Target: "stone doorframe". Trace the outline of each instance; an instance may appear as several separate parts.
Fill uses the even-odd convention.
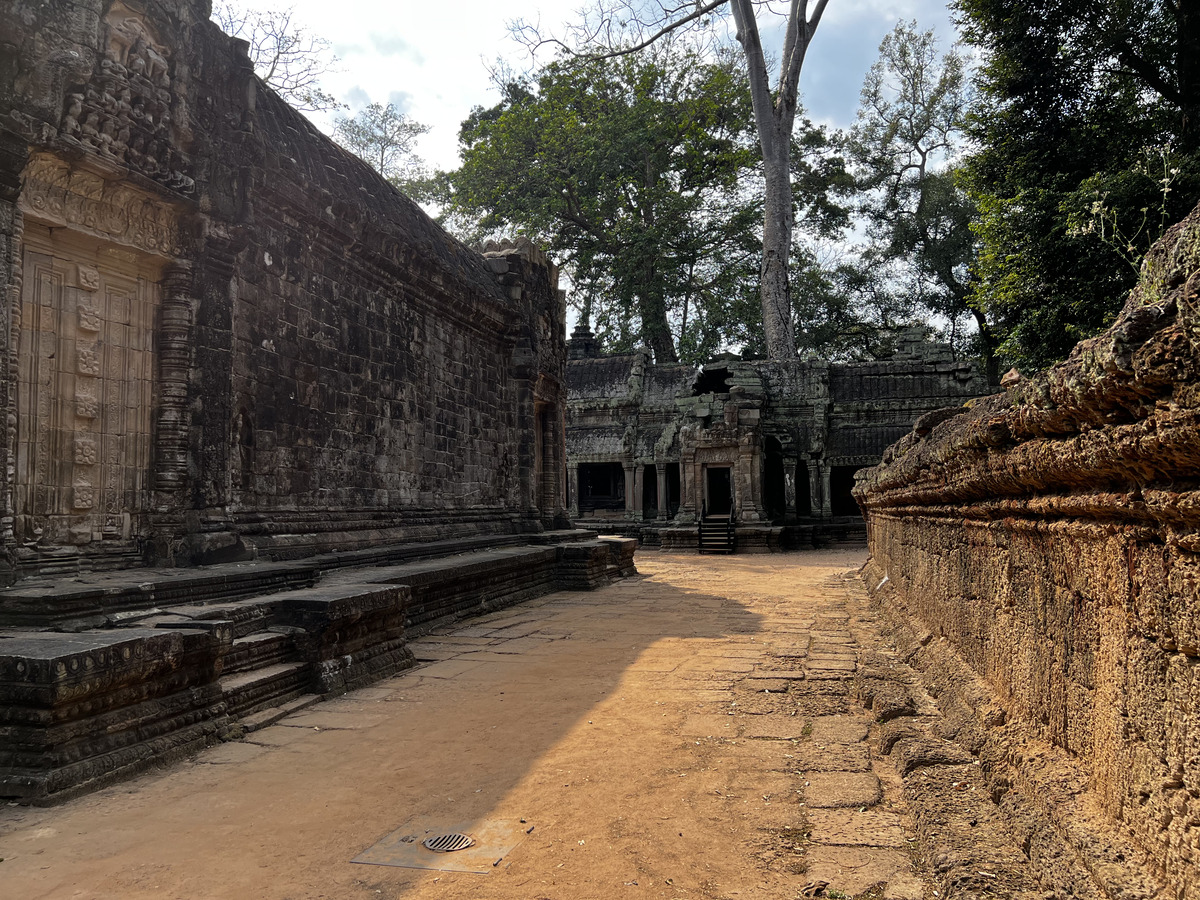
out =
[[[15,366],[22,335],[21,308],[30,287],[23,284],[22,269],[33,225],[49,229],[52,244],[62,244],[63,259],[70,260],[72,247],[87,243],[112,264],[138,270],[158,286],[157,311],[148,331],[153,357],[149,457],[145,474],[148,499],[144,514],[176,511],[186,505],[190,422],[188,400],[193,320],[193,265],[183,257],[182,220],[185,212],[167,199],[134,186],[97,163],[84,160],[70,162],[46,152],[34,152],[25,167],[15,220],[14,242],[19,250],[8,297],[11,327],[9,338],[10,366]],[[17,390],[9,390],[8,468],[10,475],[3,489],[10,509],[15,498],[18,404]],[[78,265],[75,276],[83,289],[100,276],[94,265]],[[2,527],[6,542],[15,539],[11,518]]]

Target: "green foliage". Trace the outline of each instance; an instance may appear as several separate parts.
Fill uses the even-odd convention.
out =
[[[758,172],[748,91],[734,59],[707,60],[691,52],[666,46],[610,60],[564,59],[544,67],[534,80],[504,83],[502,101],[491,109],[475,109],[460,131],[462,167],[439,175],[431,197],[443,205],[446,225],[469,238],[517,231],[546,246],[562,264],[574,286],[573,297],[609,348],[622,349],[645,343],[661,361],[682,357],[698,362],[717,350],[735,333],[747,285],[753,290],[760,247]]]
[[[847,144],[862,193],[858,208],[865,222],[869,241],[863,257],[864,268],[876,277],[875,294],[892,293],[891,313],[901,317],[905,312],[894,295],[904,295],[915,309],[943,317],[955,326],[965,317],[975,318],[977,348],[993,381],[998,377],[990,324],[979,305],[973,302],[970,269],[976,249],[970,226],[976,209],[957,181],[954,163],[962,144],[964,117],[970,97],[965,61],[956,50],[940,55],[933,31],[919,31],[915,23],[900,22],[881,44],[880,54],[864,81],[859,112]]]
[[[963,180],[980,213],[974,227],[981,246],[974,270],[973,302],[986,310],[1003,339],[1000,352],[1023,367],[1042,367],[1064,357],[1076,341],[1104,327],[1119,309],[1136,276],[1132,266],[1167,225],[1183,217],[1200,199],[1200,115],[1200,11],[1196,4],[1162,0],[1136,4],[1122,0],[956,0],[965,38],[983,51],[979,102],[970,118],[970,130],[979,148],[966,163]],[[1165,194],[1159,177],[1145,177],[1146,154],[1168,153],[1174,178]],[[1111,227],[1085,227],[1101,208]],[[1126,240],[1114,241],[1111,223],[1116,222]]]
[[[799,241],[794,251],[792,277],[797,343],[801,353],[837,361],[882,358],[891,353],[896,335],[905,327],[914,323],[913,303],[902,291],[892,290],[871,266],[864,264],[862,258],[825,242]]]
[[[416,139],[429,131],[429,127],[414,121],[391,105],[372,103],[352,118],[341,116],[335,121],[335,138],[348,150],[363,159],[397,188],[408,193],[419,187],[424,177],[424,166],[413,150]]]

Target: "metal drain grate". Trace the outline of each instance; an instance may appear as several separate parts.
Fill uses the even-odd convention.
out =
[[[462,850],[472,846],[476,842],[469,836],[462,833],[445,833],[428,838],[422,842],[423,846],[430,850],[437,852],[452,852]]]

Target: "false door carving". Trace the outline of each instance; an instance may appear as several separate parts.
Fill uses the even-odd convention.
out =
[[[26,224],[19,340],[15,505],[17,541],[44,547],[127,543],[138,534],[149,500],[155,318],[158,301],[157,273],[144,257],[121,248],[91,243],[65,229]]]

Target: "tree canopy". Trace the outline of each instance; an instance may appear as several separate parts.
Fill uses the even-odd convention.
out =
[[[479,237],[490,232],[519,231],[548,246],[569,272],[581,305],[616,350],[645,343],[659,361],[704,358],[718,349],[742,316],[741,302],[758,263],[760,203],[751,185],[759,179],[745,77],[727,56],[713,61],[686,50],[664,45],[649,53],[606,59],[562,59],[543,68],[534,80],[513,80],[503,85],[503,101],[490,109],[476,108],[460,130],[461,168],[440,177],[440,197],[450,223]]]
[[[799,107],[799,77],[807,52],[829,0],[793,0],[785,6],[766,0],[714,0],[680,3],[675,0],[595,0],[565,38],[546,37],[539,28],[517,21],[514,31],[533,48],[549,43],[586,58],[610,57],[644,50],[659,41],[697,30],[711,37],[719,33],[723,20],[731,21],[742,52],[746,76],[745,84],[757,133],[763,167],[760,295],[765,349],[772,358],[786,359],[795,357],[796,346],[789,280],[794,219],[791,188],[793,132]],[[782,16],[785,23],[781,51],[774,65],[762,42],[758,25],[758,16]]]
[[[956,166],[963,142],[965,118],[971,97],[965,61],[955,49],[940,55],[933,31],[920,31],[915,23],[900,22],[881,43],[879,56],[865,78],[857,120],[849,135],[848,149],[855,166],[860,196],[857,208],[863,218],[869,240],[863,257],[866,267],[907,295],[914,307],[955,322],[969,314],[975,321],[977,338],[975,343],[991,381],[998,380],[993,333],[984,311],[974,299],[971,271],[975,243],[970,226],[976,209],[957,182]]]
[[[297,19],[293,7],[283,7],[255,9],[240,7],[230,0],[219,0],[213,6],[212,19],[229,35],[248,42],[248,54],[258,77],[298,111],[307,112],[339,109],[342,105],[320,87],[321,76],[334,70],[337,63],[329,41],[313,33]]]
[[[345,147],[370,165],[396,187],[407,192],[425,176],[424,165],[415,152],[415,139],[429,131],[429,127],[415,121],[397,110],[393,104],[371,103],[353,117],[340,116],[335,123],[335,139]]]
[[[965,164],[964,181],[979,212],[974,227],[980,243],[972,302],[986,311],[1003,340],[1001,354],[1024,366],[1041,367],[1065,356],[1076,341],[1102,328],[1113,316],[1136,278],[1135,263],[1166,226],[1182,217],[1200,198],[1198,91],[1200,87],[1200,11],[1195,3],[1161,0],[1138,3],[1119,0],[955,0],[964,37],[982,51],[978,103],[969,119],[969,130],[978,147]]]

